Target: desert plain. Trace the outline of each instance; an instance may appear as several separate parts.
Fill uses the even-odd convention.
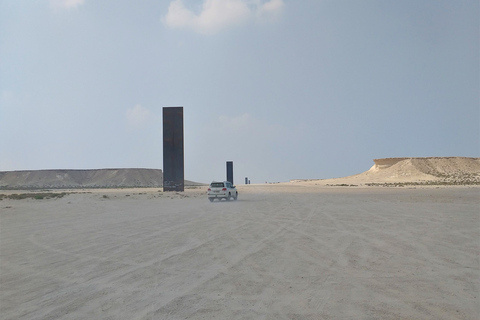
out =
[[[284,183],[283,184],[238,186],[240,195],[237,201],[210,203],[206,197],[206,187],[196,187],[181,193],[165,193],[157,188],[145,189],[78,190],[61,198],[16,200],[4,198],[0,203],[0,319],[478,319],[480,314],[479,251],[479,201],[480,189],[476,186],[425,187],[333,187]]]
[[[0,319],[306,319],[480,319],[480,186],[473,179],[478,179],[479,158],[475,158],[460,172],[457,158],[453,169],[448,171],[444,161],[432,171],[430,164],[424,168],[410,160],[380,161],[366,173],[341,180],[299,180],[276,184],[238,185],[239,197],[237,201],[208,202],[205,186],[190,187],[183,192],[164,192],[159,188],[138,188],[49,190],[51,194],[67,194],[57,198],[40,197],[39,191],[2,190],[0,204]],[[421,179],[432,172],[443,180],[433,186]],[[10,195],[22,193],[35,196],[19,200]],[[407,178],[414,178],[422,183],[404,183]],[[464,185],[458,184],[460,176],[467,177]]]

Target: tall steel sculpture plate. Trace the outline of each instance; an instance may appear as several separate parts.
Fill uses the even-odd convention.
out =
[[[163,191],[184,191],[184,141],[183,118],[183,107],[164,107],[163,110]]]
[[[230,183],[234,184],[233,177],[233,161],[227,161],[226,164],[226,171],[227,181],[232,182]]]

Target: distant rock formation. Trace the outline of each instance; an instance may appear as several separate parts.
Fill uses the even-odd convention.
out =
[[[413,157],[404,157],[402,158],[392,158],[374,159],[374,164],[369,170],[362,173],[346,177],[330,179],[316,180],[291,180],[292,183],[321,184],[334,186],[339,185],[358,186],[356,185],[407,185],[411,184],[430,185],[480,185],[480,158],[458,157],[427,157],[423,158]]]
[[[480,158],[456,157],[426,157],[424,158],[394,158],[374,159],[374,165],[366,172],[349,177],[374,182],[434,182],[441,184],[480,184]]]
[[[158,169],[103,169],[81,170],[43,170],[21,171],[6,171],[0,172],[0,189],[40,189],[63,188],[67,189],[72,188],[100,188],[137,187],[162,187],[163,183],[163,175],[162,170]]]

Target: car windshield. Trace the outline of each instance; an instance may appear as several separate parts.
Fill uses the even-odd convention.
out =
[[[211,183],[211,187],[222,187],[222,188],[224,187],[224,183],[220,182],[218,183]]]

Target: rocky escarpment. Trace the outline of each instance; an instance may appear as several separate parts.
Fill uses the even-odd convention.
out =
[[[480,184],[480,158],[456,157],[428,157],[424,158],[394,158],[374,159],[374,165],[366,172],[356,176],[376,180],[383,180],[386,182],[396,181],[401,182],[409,181],[426,182],[430,181],[440,184]]]
[[[0,189],[31,189],[54,188],[97,188],[120,187],[162,187],[163,183],[163,175],[162,170],[158,169],[94,169],[90,170],[41,170],[19,171],[8,171],[0,172]]]

